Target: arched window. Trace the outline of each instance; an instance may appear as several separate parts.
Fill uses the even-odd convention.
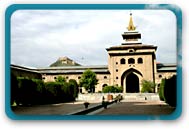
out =
[[[138,58],[138,64],[142,64],[143,63],[143,59],[142,58]]]
[[[129,53],[132,53],[136,51],[133,49],[129,49]]]
[[[102,88],[103,86],[103,88],[107,86],[107,84],[103,84]]]
[[[104,76],[104,79],[107,79],[107,76]]]
[[[123,57],[120,61],[120,64],[125,64],[125,59]]]
[[[132,50],[129,50],[130,53],[135,51],[131,49]]]
[[[128,59],[128,61],[129,64],[134,64],[135,62],[136,61],[132,58]]]

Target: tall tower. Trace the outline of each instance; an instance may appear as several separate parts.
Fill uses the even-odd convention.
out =
[[[141,38],[141,34],[140,33],[136,31],[136,27],[134,25],[132,17],[132,13],[130,13],[130,19],[129,24],[127,28],[128,31],[124,32],[124,34],[122,34],[123,40],[127,43],[139,43]]]
[[[115,85],[124,87],[123,88],[123,92],[126,93],[140,93],[141,91],[141,82],[143,79],[155,82],[156,64],[156,58],[155,54],[157,47],[153,45],[148,45],[142,44],[141,39],[141,35],[137,30],[136,32],[136,27],[134,24],[132,15],[130,12],[130,18],[129,23],[127,27],[127,31],[122,34],[123,39],[125,42],[120,45],[111,47],[106,49],[108,53],[108,66],[111,76],[110,74],[111,82],[110,80],[110,85]]]

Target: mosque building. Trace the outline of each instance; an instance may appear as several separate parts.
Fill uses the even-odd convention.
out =
[[[141,41],[141,33],[137,31],[135,26],[133,22],[132,14],[130,14],[130,18],[128,26],[127,31],[122,34],[122,37],[125,42],[120,45],[111,47],[106,49],[108,54],[108,65],[84,66],[78,64],[67,57],[61,57],[58,61],[64,62],[65,66],[56,66],[44,68],[32,68],[24,67],[16,65],[11,64],[11,71],[17,76],[25,76],[43,79],[44,82],[53,81],[59,76],[63,76],[67,79],[75,79],[78,83],[82,74],[85,70],[89,69],[96,73],[98,81],[98,84],[96,85],[95,92],[99,92],[102,91],[103,87],[108,86],[121,86],[123,89],[123,93],[140,93],[142,88],[141,84],[142,80],[146,80],[151,81],[157,84],[156,92],[158,91],[158,87],[160,84],[162,78],[168,78],[176,74],[176,64],[167,64],[157,63],[156,58],[156,54],[157,46],[144,44]],[[83,89],[80,89],[80,92],[87,92]],[[65,62],[70,62],[69,65]]]

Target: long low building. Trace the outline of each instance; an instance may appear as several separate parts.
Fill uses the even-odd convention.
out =
[[[75,79],[79,84],[79,78],[80,80],[81,76],[85,70],[89,69],[96,73],[97,77],[98,81],[99,80],[95,90],[97,92],[102,91],[102,88],[111,84],[110,72],[107,65],[91,66],[74,66],[66,67],[68,66],[62,67],[56,67],[38,68],[34,68],[22,66],[14,65],[12,63],[11,67],[11,71],[15,76],[20,77],[26,77],[30,78],[43,79],[44,82],[53,82],[59,76],[65,77],[67,79]],[[156,81],[155,83],[159,86],[162,78],[168,78],[176,74],[176,65],[174,64],[157,64],[157,70]],[[85,92],[85,90],[84,89],[80,89],[80,93]],[[114,84],[116,86],[120,86],[122,85]]]

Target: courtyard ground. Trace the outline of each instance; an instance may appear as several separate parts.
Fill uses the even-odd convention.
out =
[[[24,107],[23,106],[15,107],[12,108],[14,113],[16,114],[23,115],[65,115],[70,114],[74,112],[81,111],[79,110],[84,110],[85,108],[83,103],[85,102],[69,102],[67,103],[50,104],[46,105],[40,105]],[[91,107],[100,104],[97,102],[90,102],[89,108]]]
[[[91,115],[132,115],[139,114],[154,115],[169,114],[173,112],[175,108],[172,107],[161,101],[128,101],[122,100],[121,102],[112,104],[113,105],[109,105],[107,109],[101,109],[96,111],[92,113],[89,114]],[[85,109],[83,103],[83,102],[74,102],[69,103],[63,103],[57,104],[43,105],[27,107],[13,107],[13,111],[15,114],[22,115],[65,115],[70,114],[74,112],[80,111]],[[93,106],[98,105],[101,103],[99,102],[90,102],[89,108]]]
[[[126,101],[123,100],[122,102],[115,104],[114,104],[110,106],[105,110],[101,110],[101,111],[94,113],[97,115],[154,115],[171,114],[175,109],[175,108],[170,106],[165,103],[161,101],[128,101],[130,102]]]

